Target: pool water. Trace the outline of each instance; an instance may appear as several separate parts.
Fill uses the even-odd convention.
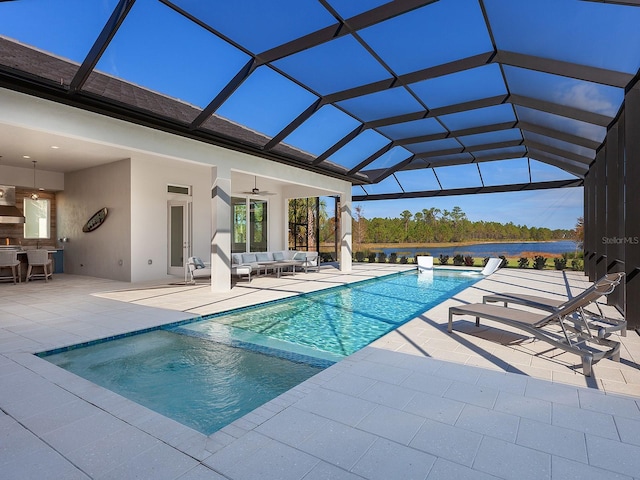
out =
[[[437,271],[419,275],[413,272],[393,275],[212,316],[196,322],[177,324],[137,335],[40,354],[47,360],[205,434],[210,434],[314,375],[320,371],[476,282],[478,277],[463,276],[456,272]]]
[[[357,351],[383,335],[415,317],[477,281],[478,277],[464,276],[454,271],[437,271],[419,275],[414,272],[386,277],[305,295],[259,307],[252,307],[222,315],[209,316],[198,322],[175,328],[176,332],[208,337],[221,342],[224,337],[231,337],[251,343],[264,345],[336,361]]]
[[[207,435],[214,432],[319,372],[322,368],[209,341],[201,338],[179,335],[163,330],[156,330],[144,334],[126,337],[81,348],[77,348],[45,357],[49,361],[78,375]]]

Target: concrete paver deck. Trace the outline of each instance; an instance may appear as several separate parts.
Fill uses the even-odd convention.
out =
[[[3,478],[77,478],[260,479],[516,478],[640,478],[640,338],[633,330],[624,338],[620,364],[607,359],[595,364],[592,377],[583,377],[579,357],[558,351],[519,332],[486,322],[478,329],[471,318],[458,319],[453,334],[445,332],[449,305],[479,301],[486,292],[523,291],[558,297],[579,292],[590,283],[578,272],[501,270],[210,436],[206,436],[44,361],[32,353],[173,322],[178,320],[378,276],[407,268],[399,265],[356,264],[350,275],[326,266],[319,272],[279,278],[263,277],[240,283],[227,294],[212,294],[207,285],[137,285],[58,274],[51,283],[0,284],[0,469]]]

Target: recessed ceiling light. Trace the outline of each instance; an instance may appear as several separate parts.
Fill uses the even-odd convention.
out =
[[[53,145],[49,148],[54,149],[58,149],[61,147]]]
[[[27,155],[23,155],[23,158],[28,159],[32,158],[31,157]]]

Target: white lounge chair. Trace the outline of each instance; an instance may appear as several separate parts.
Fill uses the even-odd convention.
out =
[[[493,274],[500,266],[503,260],[501,258],[493,257],[488,259],[488,261],[483,270],[479,272],[475,271],[471,272],[464,272],[464,274],[469,275],[480,275],[487,276]]]
[[[620,282],[604,282],[594,285],[575,297],[565,302],[553,312],[542,314],[508,307],[484,304],[473,304],[450,307],[449,311],[448,332],[453,332],[453,315],[469,315],[476,318],[476,326],[480,326],[480,318],[484,318],[525,331],[557,348],[579,355],[582,359],[584,376],[591,376],[591,365],[600,359],[609,357],[616,361],[620,360],[620,343],[607,339],[608,335],[600,335],[592,330],[596,327],[591,316],[584,310],[602,296],[610,294]]]
[[[420,272],[418,273],[425,271],[429,271],[433,270],[433,256],[416,256],[418,272]]]
[[[190,279],[190,283],[195,284],[198,278],[211,278],[211,268],[206,266],[202,260],[198,257],[193,256],[188,258],[187,265],[189,275]]]

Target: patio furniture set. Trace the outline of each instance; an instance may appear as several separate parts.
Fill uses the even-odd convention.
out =
[[[320,266],[320,260],[317,252],[295,251],[285,250],[287,251],[263,252],[249,252],[232,254],[231,274],[239,278],[245,278],[250,282],[252,275],[263,275],[274,274],[278,279],[281,275],[289,273],[294,276],[297,269],[305,272],[312,271],[318,271]],[[197,278],[207,278],[211,276],[211,269],[199,257],[190,257],[187,264],[191,282],[194,283]]]

